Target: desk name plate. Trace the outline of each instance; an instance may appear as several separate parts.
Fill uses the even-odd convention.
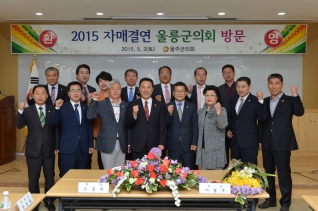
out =
[[[78,193],[108,193],[109,191],[109,183],[90,182],[89,182],[79,182],[78,185]]]
[[[199,193],[217,194],[231,194],[231,189],[230,184],[220,183],[200,183],[199,186]]]
[[[18,207],[20,211],[23,211],[27,209],[30,205],[34,203],[34,200],[30,192],[29,192],[26,194],[16,202],[16,204]]]

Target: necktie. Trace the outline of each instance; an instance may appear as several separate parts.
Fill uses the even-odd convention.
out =
[[[133,101],[133,93],[132,89],[134,88],[130,88],[129,97],[128,101],[130,102]]]
[[[45,117],[43,111],[42,112],[43,107],[39,107],[40,111],[40,122],[42,126],[43,128],[45,124]]]
[[[146,119],[148,122],[149,118],[149,114],[148,103],[149,102],[145,101],[145,108],[144,106]]]
[[[242,97],[240,100],[241,102],[238,108],[238,110],[237,114],[239,114],[241,109],[243,105],[244,99]]]
[[[166,104],[169,103],[171,98],[170,99],[169,89],[168,91],[168,86],[167,85],[163,87],[165,87],[165,98],[166,96],[165,102]]]
[[[54,106],[55,100],[55,88],[53,85],[51,88],[51,93],[50,97],[52,101],[52,102]]]
[[[84,93],[85,99],[86,100],[87,100],[88,92],[87,94],[86,86],[83,86],[82,91],[83,95]]]
[[[201,108],[201,101],[202,95],[201,91],[202,87],[200,86],[198,86],[197,99],[197,103],[198,107],[197,110],[200,110]]]
[[[178,112],[180,123],[182,119],[182,111],[181,107],[182,103],[178,103]]]
[[[78,108],[79,104],[74,104],[75,108],[75,110],[74,110],[78,121],[80,125],[80,118]]]

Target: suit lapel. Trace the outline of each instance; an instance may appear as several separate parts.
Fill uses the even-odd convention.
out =
[[[251,94],[250,92],[248,96],[243,103],[243,105],[240,111],[239,115],[248,107],[250,102],[251,102]]]
[[[110,99],[108,99],[110,98],[106,99],[106,107],[107,111],[108,111],[115,122],[116,122],[116,120],[114,112]]]
[[[34,114],[37,124],[40,125],[42,127],[40,120],[39,114],[35,105],[31,106],[30,105],[30,109],[32,113],[33,116]]]
[[[153,115],[152,116],[152,112],[155,112],[157,110],[157,106],[158,102],[157,104],[158,100],[157,102],[156,100],[152,99],[152,104],[150,113],[149,118],[148,122],[149,121],[150,121]]]
[[[69,103],[65,104],[67,106],[67,110],[69,110],[70,115],[74,118],[76,122],[78,122],[74,109],[70,101]],[[82,111],[82,115],[81,115],[83,118],[83,109]],[[82,106],[81,103],[80,106]]]
[[[136,100],[138,101],[139,106],[139,110],[141,113],[141,114],[146,121],[146,118],[145,113],[144,106],[141,99]]]
[[[87,110],[84,106],[84,104],[83,106],[80,102],[79,104],[81,107],[81,115],[82,113],[81,118],[81,125],[83,122],[84,118],[86,118],[87,114]],[[73,112],[74,114],[76,113],[74,112]],[[76,118],[76,115],[75,116]]]
[[[45,121],[45,127],[48,123],[49,125],[49,119],[52,112],[52,109],[48,107],[50,106],[46,105],[46,113],[45,118],[46,116]]]
[[[123,88],[123,94],[122,92],[123,97],[122,98],[124,99],[121,99],[127,102],[129,102],[127,91],[128,87],[127,86]]]
[[[133,100],[136,100],[136,95],[140,96],[139,92],[139,88],[136,86],[135,85],[135,90]]]
[[[279,113],[279,111],[284,105],[286,99],[286,95],[284,93],[279,100],[274,112],[273,117],[274,118],[276,113]],[[270,113],[270,110],[269,111]]]
[[[181,124],[184,120],[185,116],[188,111],[189,107],[188,106],[188,102],[186,101],[184,101],[184,107],[182,113],[182,115]],[[179,118],[179,115],[178,116]]]
[[[125,106],[122,102],[120,105],[120,114],[119,121],[117,122],[125,121],[124,110],[125,110]]]

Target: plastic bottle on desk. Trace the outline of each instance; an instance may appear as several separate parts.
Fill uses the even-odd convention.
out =
[[[1,201],[1,210],[4,211],[11,211],[11,201],[9,197],[9,191],[4,191],[3,193],[3,197]]]

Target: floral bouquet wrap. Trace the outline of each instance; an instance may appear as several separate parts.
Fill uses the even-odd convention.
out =
[[[240,203],[240,204],[244,205],[246,198],[246,196],[251,195],[262,194],[263,190],[268,186],[267,176],[274,176],[276,175],[266,173],[265,170],[260,168],[254,164],[250,163],[245,163],[238,160],[232,159],[231,164],[226,170],[225,176],[223,177],[222,182],[231,184],[231,193],[236,195],[235,201]]]
[[[179,192],[179,188],[191,189],[189,187],[199,187],[199,183],[208,183],[207,179],[198,175],[200,171],[192,171],[187,167],[182,167],[182,165],[175,160],[171,160],[166,157],[161,160],[161,150],[158,148],[152,148],[150,152],[141,159],[139,159],[132,161],[127,161],[127,165],[112,168],[107,170],[107,174],[102,176],[99,180],[99,182],[107,182],[115,185],[113,192],[114,199],[123,187],[129,192],[134,185],[139,186],[148,193],[151,193],[161,187],[168,187],[171,189],[175,202],[175,206],[180,206]]]

